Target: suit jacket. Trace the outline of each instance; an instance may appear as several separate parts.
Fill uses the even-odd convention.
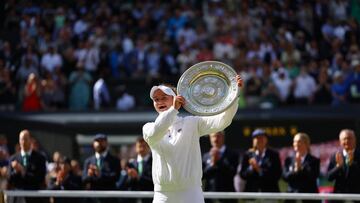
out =
[[[143,161],[143,171],[141,175],[140,173],[138,179],[129,177],[126,170],[123,170],[120,175],[120,177],[117,183],[117,188],[121,190],[138,191],[152,191],[154,190],[154,186],[152,178],[152,157],[150,154],[149,158]],[[132,159],[128,162],[127,166],[130,168],[133,168],[137,170],[139,174],[138,169],[138,163],[136,159]]]
[[[253,169],[249,163],[249,159],[256,157],[255,151],[251,150],[247,151],[244,155],[241,164],[240,176],[246,181],[244,192],[279,192],[279,187],[278,182],[280,178],[282,173],[281,164],[278,152],[272,149],[266,148],[265,154],[260,163],[261,172],[259,173]]]
[[[239,158],[236,152],[226,147],[223,153],[220,158],[215,164],[216,165],[211,166],[211,159],[210,152],[204,154],[203,159],[203,180],[205,181],[205,185],[204,190],[207,191],[214,191],[231,192],[235,191],[233,182],[234,176],[235,176]]]
[[[88,176],[87,170],[88,172],[89,165],[96,165],[97,161],[95,155],[92,156],[86,159],[84,163],[83,172],[83,183],[87,185],[90,184],[90,190],[115,190],[116,188],[116,180],[118,180],[120,171],[120,162],[118,158],[114,156],[109,153],[107,153],[107,154],[104,158],[102,166],[103,167],[99,170],[100,172],[99,176]]]
[[[42,189],[45,185],[46,165],[46,161],[44,156],[43,156],[38,152],[33,150],[30,155],[28,159],[28,163],[26,167],[25,168],[25,174],[23,175],[19,173],[16,173],[14,169],[11,166],[10,172],[9,183],[10,187],[15,189],[30,190],[37,190]],[[10,157],[10,163],[15,160],[17,161],[24,166],[22,158],[21,153],[18,153]]]
[[[82,187],[82,181],[81,176],[76,175],[71,172],[65,178],[61,185],[57,185],[55,184],[56,180],[56,178],[52,178],[49,183],[48,188],[50,190],[80,190]],[[54,198],[54,203],[62,203],[75,202],[79,202],[79,199],[77,198],[60,198],[56,197],[58,198]]]
[[[290,156],[286,158],[283,172],[283,176],[284,180],[288,183],[288,192],[303,193],[318,193],[317,180],[319,176],[320,172],[320,160],[310,154],[307,154],[302,162],[302,166],[300,170],[296,172],[294,170],[295,158],[294,156]]]
[[[77,176],[71,172],[65,178],[61,185],[57,185],[55,184],[56,180],[56,178],[54,178],[50,179],[50,181],[48,187],[49,190],[77,190],[81,189],[82,183],[82,181],[81,176]]]
[[[328,168],[327,176],[330,182],[331,181],[335,181],[334,189],[334,193],[360,193],[360,150],[356,149],[354,152],[354,158],[353,162],[350,166],[346,166],[345,164],[341,167],[336,167],[335,153],[331,158],[330,161]],[[345,161],[345,156],[344,159]]]

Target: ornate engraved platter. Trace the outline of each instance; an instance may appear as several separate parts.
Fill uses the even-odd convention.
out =
[[[237,73],[229,65],[216,61],[204,61],[194,65],[184,72],[180,78],[177,85],[177,92],[185,98],[186,102],[184,108],[189,112],[195,115],[207,116],[219,114],[229,108],[236,99],[238,95],[238,88],[236,78]]]

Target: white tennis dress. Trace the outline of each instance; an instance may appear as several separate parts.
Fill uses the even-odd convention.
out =
[[[152,171],[152,176],[154,184],[154,196],[153,203],[203,203],[204,199],[201,187],[202,171],[202,160],[199,139],[201,136],[220,131],[229,126],[237,110],[238,104],[237,99],[232,106],[223,113],[213,116],[197,116],[177,117],[178,112],[173,106],[166,111],[160,113],[154,122],[146,123],[143,127],[143,136],[145,140],[149,145],[151,149],[153,158]]]

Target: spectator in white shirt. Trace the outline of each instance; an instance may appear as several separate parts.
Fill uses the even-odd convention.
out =
[[[180,67],[180,73],[182,73],[184,72],[195,63],[195,60],[197,52],[186,48],[184,51],[177,56],[177,62],[179,63]]]
[[[303,66],[299,75],[295,78],[294,87],[294,98],[296,103],[303,104],[308,104],[312,102],[313,96],[316,90],[316,83],[314,79],[309,75],[305,66]]]
[[[150,46],[148,50],[145,52],[144,59],[144,65],[146,70],[150,77],[151,77],[155,78],[159,76],[160,59],[161,55],[160,51],[155,47],[154,46]]]
[[[98,65],[100,61],[99,49],[94,46],[93,42],[89,41],[88,41],[83,44],[81,42],[80,47],[80,48],[76,50],[75,55],[79,63],[80,62],[84,64],[84,66],[85,70],[91,73],[93,73],[98,69]]]
[[[280,60],[276,59],[272,61],[271,68],[272,69],[271,74],[271,79],[274,80],[279,76],[280,69],[284,69],[285,71],[286,77],[289,77],[289,73],[288,72],[284,67]]]
[[[276,77],[274,77],[274,83],[277,88],[278,89],[281,101],[281,102],[286,103],[289,97],[291,89],[292,83],[291,79],[288,76],[288,74],[286,74],[286,70],[284,69],[280,69],[278,72],[278,76]]]
[[[177,42],[180,42],[180,40],[183,36],[184,37],[184,41],[185,45],[186,48],[190,48],[196,41],[197,40],[197,36],[195,30],[191,27],[189,23],[185,23],[184,27],[180,29],[178,33],[177,34],[176,39],[177,37]]]
[[[50,46],[48,49],[48,52],[44,54],[41,60],[41,67],[45,69],[51,73],[53,73],[56,67],[61,67],[63,63],[63,59],[62,59],[61,55],[56,52],[56,48],[54,46]]]
[[[229,42],[228,36],[218,34],[220,35],[216,37],[216,38],[214,46],[213,51],[215,58],[219,60],[223,60],[225,57],[226,56],[230,59],[234,59],[236,56],[236,50],[233,44]]]
[[[111,104],[111,99],[109,91],[104,79],[102,78],[104,77],[100,77],[95,83],[93,89],[94,108],[97,110],[100,110],[101,108],[109,106],[110,102]]]
[[[135,97],[127,92],[125,86],[119,86],[117,89],[118,98],[117,99],[116,104],[116,108],[121,111],[126,111],[130,110],[134,108],[136,103],[135,101]]]
[[[88,22],[87,21],[87,16],[85,15],[83,16],[75,22],[74,27],[73,29],[75,34],[80,36],[85,32],[88,30],[89,26]]]

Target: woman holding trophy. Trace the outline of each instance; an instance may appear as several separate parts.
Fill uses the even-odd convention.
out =
[[[153,158],[153,168],[152,173],[154,185],[154,196],[153,203],[185,203],[190,202],[199,203],[203,203],[204,199],[201,187],[202,167],[202,160],[199,140],[201,136],[220,131],[230,125],[238,107],[238,103],[237,94],[233,97],[233,101],[220,113],[214,115],[202,113],[201,116],[190,116],[182,117],[178,116],[179,110],[182,106],[189,111],[189,103],[192,102],[187,95],[177,95],[174,88],[165,85],[153,86],[149,94],[155,109],[159,114],[155,121],[147,123],[143,126],[143,136],[145,140],[149,145],[151,149]],[[222,83],[221,80],[227,80],[229,85],[231,81],[236,87],[236,92],[238,92],[238,87],[242,87],[243,81],[240,76],[233,71],[232,78],[227,79],[223,77],[216,79],[210,77],[219,74],[223,68],[210,66],[211,71],[216,71],[208,74],[211,79],[198,77],[200,82],[204,80],[202,88],[198,88],[199,84],[194,84],[193,92],[188,95],[204,97],[196,100],[207,105],[212,109],[210,99],[218,97],[220,101],[226,103],[226,96],[221,96],[225,92],[221,91],[221,87],[216,87],[217,83]],[[219,62],[213,62],[217,65],[226,65]],[[196,114],[196,112],[190,111],[191,113]],[[201,67],[196,67],[201,71]],[[207,67],[210,64],[206,63]],[[215,95],[220,94],[220,97]],[[220,109],[216,106],[215,109]]]

